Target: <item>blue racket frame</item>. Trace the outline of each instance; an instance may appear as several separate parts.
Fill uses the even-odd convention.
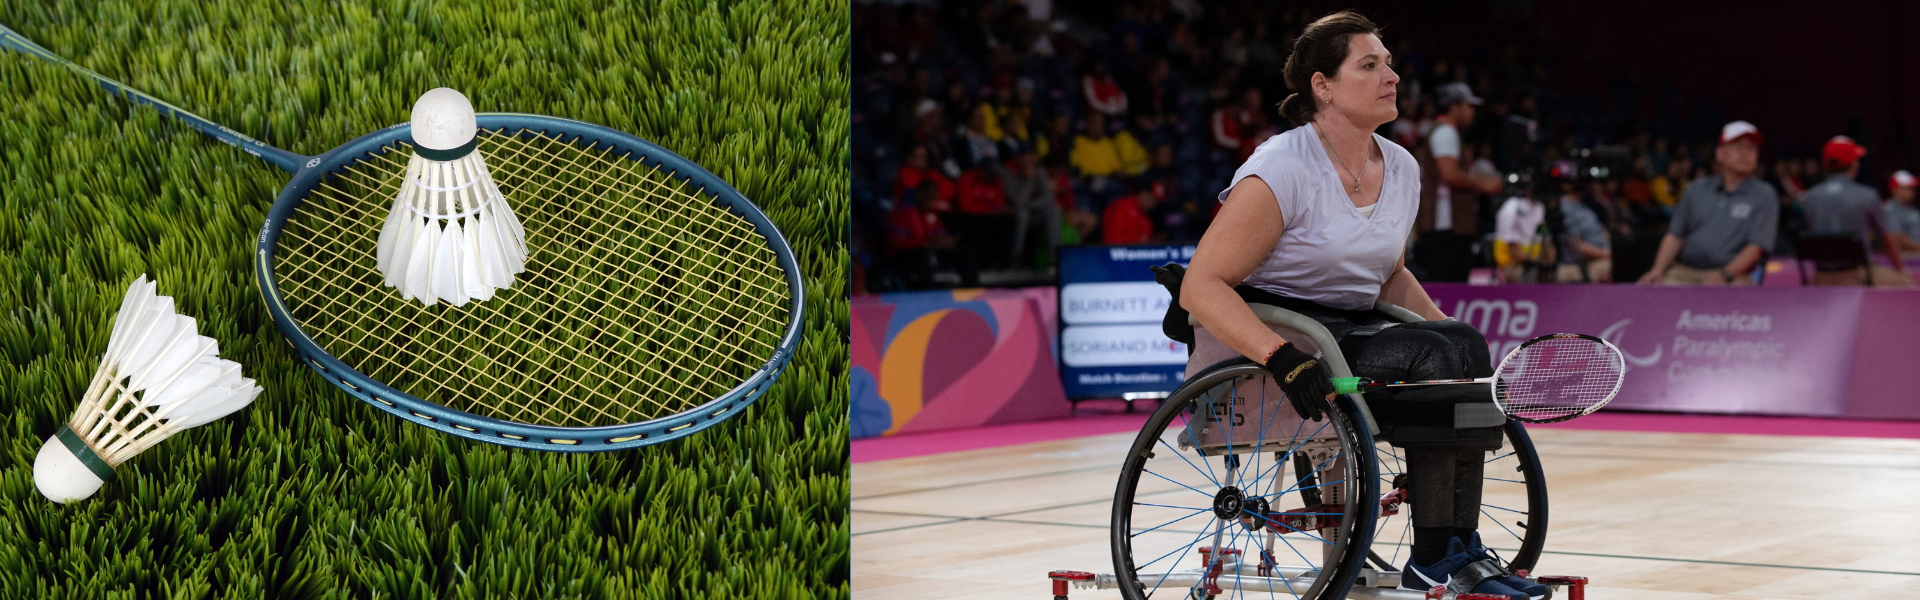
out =
[[[792,295],[786,332],[765,366],[726,394],[681,413],[646,421],[612,426],[575,428],[542,426],[503,421],[431,403],[380,382],[341,362],[312,340],[290,316],[274,282],[274,260],[281,229],[315,187],[356,160],[388,151],[398,142],[412,142],[410,124],[400,123],[362,136],[316,156],[306,156],[276,148],[105,77],[42,48],[0,24],[0,46],[65,66],[90,78],[110,92],[184,122],[207,135],[234,146],[294,175],[276,198],[260,231],[254,263],[258,286],[271,319],[306,364],[328,382],[375,407],[416,424],[465,438],[513,447],[562,452],[596,452],[638,447],[669,441],[696,433],[740,412],[769,389],[789,363],[798,345],[804,316],[805,292],[797,260],[783,235],[757,206],[720,178],[694,162],[647,140],[599,125],[549,116],[515,113],[478,113],[477,126],[493,135],[536,136],[604,150],[667,173],[749,222],[775,253]]]

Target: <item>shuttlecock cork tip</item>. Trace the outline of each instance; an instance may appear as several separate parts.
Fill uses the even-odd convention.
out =
[[[477,141],[477,126],[474,110],[469,100],[458,91],[443,87],[428,91],[419,98],[411,111],[411,132],[418,152],[425,158],[443,161],[454,160],[470,152]]]
[[[64,424],[55,435],[49,437],[37,455],[34,466],[34,480],[37,488],[51,501],[64,504],[88,498],[98,491],[114,471]]]

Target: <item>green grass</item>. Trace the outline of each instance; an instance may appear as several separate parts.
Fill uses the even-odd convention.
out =
[[[707,166],[762,206],[796,248],[808,288],[804,344],[782,380],[749,411],[684,441],[611,454],[563,455],[510,449],[448,436],[394,419],[335,389],[299,363],[265,315],[247,262],[258,225],[287,176],[265,163],[108,94],[63,68],[0,50],[0,413],[0,598],[843,598],[849,596],[847,398],[848,6],[826,1],[605,3],[585,1],[450,3],[310,0],[286,3],[166,0],[158,6],[113,2],[0,1],[0,22],[75,62],[263,141],[304,155],[322,152],[361,134],[403,120],[418,93],[442,85],[463,90],[480,110],[547,114],[598,123],[649,139]],[[266,389],[254,405],[229,418],[184,433],[131,461],[94,498],[66,507],[47,502],[32,485],[31,467],[42,441],[70,414],[106,344],[109,321],[129,280],[145,272]]]

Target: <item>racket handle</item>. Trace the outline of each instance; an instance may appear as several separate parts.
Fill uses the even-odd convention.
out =
[[[1362,378],[1358,377],[1339,377],[1331,379],[1336,393],[1341,394],[1352,394],[1359,393],[1359,389]]]

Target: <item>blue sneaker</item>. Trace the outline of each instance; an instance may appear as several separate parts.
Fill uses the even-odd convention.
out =
[[[1522,578],[1516,575],[1508,575],[1497,579],[1503,584],[1527,595],[1528,600],[1543,600],[1551,596],[1551,587]],[[1475,561],[1493,557],[1483,544],[1477,532],[1472,532],[1466,542],[1467,551],[1476,556]]]
[[[1446,556],[1432,565],[1424,566],[1418,565],[1410,558],[1401,575],[1399,590],[1426,591],[1436,586],[1454,589],[1454,578],[1469,565],[1485,559],[1470,551],[1465,543],[1458,538],[1451,538]],[[1503,595],[1513,600],[1532,600],[1529,596],[1501,582],[1501,577],[1483,579],[1469,591],[1473,593]]]

